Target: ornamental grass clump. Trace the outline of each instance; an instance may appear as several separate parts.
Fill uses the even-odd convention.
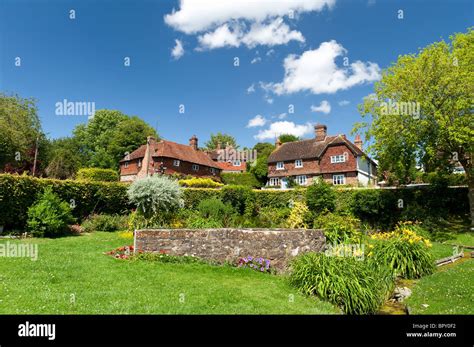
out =
[[[374,263],[358,260],[352,257],[344,257],[328,256],[322,253],[305,253],[293,259],[290,265],[290,284],[296,287],[306,295],[316,295],[331,302],[339,307],[347,314],[368,314],[375,313],[387,298],[393,287],[394,281],[392,273],[386,268],[378,266]]]
[[[371,239],[374,243],[369,246],[368,258],[371,262],[385,266],[391,269],[395,276],[408,279],[413,279],[432,274],[435,268],[434,258],[429,250],[431,244],[429,240],[418,235],[412,230],[401,225],[395,231],[386,233],[380,233],[371,235]]]

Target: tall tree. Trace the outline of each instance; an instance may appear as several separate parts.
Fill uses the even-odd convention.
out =
[[[52,141],[49,152],[48,164],[45,170],[48,177],[60,179],[64,179],[73,178],[80,167],[84,165],[86,159],[81,154],[77,143],[74,138],[60,138]]]
[[[31,171],[34,164],[34,158],[37,147],[42,149],[47,146],[47,141],[41,127],[40,120],[37,113],[36,101],[31,98],[25,98],[15,95],[11,96],[0,93],[0,170],[4,171],[15,172]],[[37,172],[41,170],[46,152],[42,150],[38,150],[37,167]]]
[[[368,140],[374,139],[371,149],[380,163],[381,169],[396,177],[402,184],[412,181],[413,166],[417,164],[429,171],[439,170],[448,172],[457,161],[462,165],[466,173],[469,189],[471,220],[474,226],[474,178],[472,158],[474,150],[474,32],[471,27],[466,33],[460,33],[450,36],[450,42],[440,41],[423,48],[416,54],[400,56],[397,61],[383,72],[382,78],[375,86],[375,93],[365,99],[360,108],[361,114],[371,121],[356,124],[354,131],[365,129]]]
[[[253,149],[257,151],[257,159],[250,167],[249,172],[253,174],[256,178],[262,185],[266,184],[268,177],[268,162],[267,164],[268,157],[275,148],[272,144],[268,143],[257,143]]]
[[[235,138],[233,136],[219,132],[216,134],[211,134],[210,139],[210,140],[205,143],[205,148],[208,150],[213,150],[217,148],[219,143],[223,149],[224,148],[228,145],[228,146],[232,146],[235,150],[239,147],[236,142]]]
[[[123,158],[126,152],[131,152],[141,145],[146,143],[147,136],[153,136],[159,140],[158,135],[154,129],[144,121],[135,116],[130,117],[119,111],[111,110],[98,110],[88,124],[82,124],[76,127],[74,131],[74,137],[79,146],[81,154],[87,158],[85,164],[86,166],[104,168],[117,169],[119,160]]]

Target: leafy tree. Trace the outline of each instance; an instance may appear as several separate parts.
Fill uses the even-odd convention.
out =
[[[36,146],[43,148],[47,147],[47,141],[42,131],[40,121],[37,113],[36,100],[29,98],[22,98],[16,95],[10,96],[4,94],[0,94],[0,170],[12,172],[32,171]],[[38,151],[37,171],[40,171],[40,167],[44,161],[46,152]]]
[[[205,148],[208,150],[212,150],[217,149],[219,142],[221,146],[223,149],[227,145],[231,146],[236,149],[239,147],[236,142],[235,138],[233,136],[219,132],[216,134],[211,134],[210,139],[210,140],[205,143]]]
[[[74,176],[85,160],[86,159],[80,156],[79,147],[74,138],[60,138],[52,141],[50,146],[48,158],[48,164],[45,171],[48,177],[59,179],[64,179],[73,178]]]
[[[92,119],[89,123],[77,126],[74,131],[74,137],[79,146],[81,154],[87,158],[85,164],[88,167],[106,168],[117,169],[119,160],[123,158],[126,152],[131,152],[146,142],[147,136],[153,136],[159,140],[157,133],[151,126],[136,116],[130,117],[118,111],[112,110],[98,110]]]
[[[292,142],[301,140],[300,139],[300,138],[294,135],[288,134],[283,134],[279,136],[279,141],[280,139],[281,143]]]
[[[253,174],[258,181],[263,185],[267,183],[268,169],[268,162],[267,164],[268,157],[275,148],[272,144],[268,143],[258,143],[253,147],[257,152],[257,159],[250,167],[249,172]]]
[[[360,108],[362,116],[372,121],[356,124],[354,131],[366,128],[366,138],[374,140],[370,149],[380,161],[380,171],[385,171],[392,175],[401,183],[407,183],[413,181],[413,168],[415,164],[422,165],[425,171],[449,171],[455,162],[459,161],[466,173],[469,189],[469,196],[471,208],[471,220],[474,224],[474,180],[472,162],[472,155],[474,151],[474,119],[473,114],[474,104],[474,32],[471,27],[466,33],[460,33],[450,36],[450,42],[440,41],[423,48],[416,54],[400,56],[396,62],[384,71],[381,81],[375,84],[375,93],[366,98]],[[403,108],[408,109],[407,105],[412,105],[412,112],[403,112]],[[395,104],[399,109],[387,108],[387,104]],[[416,107],[413,113],[413,102]]]

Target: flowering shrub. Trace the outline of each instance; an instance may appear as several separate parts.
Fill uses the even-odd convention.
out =
[[[308,207],[305,202],[296,201],[291,204],[293,205],[289,216],[286,225],[289,228],[307,229],[308,225],[307,221],[309,216],[309,211]]]
[[[183,179],[179,180],[179,185],[184,187],[199,188],[219,188],[223,186],[224,184],[215,181],[210,178],[190,178],[188,179]]]
[[[421,277],[433,273],[435,265],[433,257],[428,248],[432,246],[429,240],[418,235],[413,231],[402,225],[394,231],[385,233],[379,233],[371,235],[370,239],[376,243],[369,245],[368,259],[374,263],[387,266],[393,271],[394,275],[404,278],[412,279]]]
[[[238,262],[238,267],[248,267],[261,272],[270,272],[270,260],[262,258],[263,257],[255,258],[251,256],[246,256],[248,257],[240,258]]]

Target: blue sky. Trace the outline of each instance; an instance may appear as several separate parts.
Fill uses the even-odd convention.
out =
[[[130,115],[137,115],[156,128],[162,137],[186,144],[191,135],[196,134],[202,143],[213,133],[220,131],[234,135],[240,145],[250,146],[260,141],[273,141],[277,132],[292,132],[303,137],[311,137],[310,125],[317,122],[327,124],[329,134],[349,133],[354,123],[361,120],[357,107],[363,97],[371,93],[381,71],[397,59],[398,55],[416,52],[421,47],[457,32],[463,32],[474,23],[474,2],[470,1],[292,0],[229,1],[221,0],[218,7],[208,0],[171,1],[166,0],[108,1],[54,1],[0,0],[0,91],[36,98],[44,130],[51,138],[69,136],[75,126],[88,120],[86,115],[56,115],[55,104],[62,101],[94,102],[96,109],[116,109]],[[176,48],[174,58],[171,54],[177,39],[182,46],[183,52]],[[130,57],[130,66],[124,66],[124,57]],[[184,114],[179,113],[179,105],[186,107]],[[21,66],[15,66],[17,56],[21,58]],[[256,121],[249,128],[249,121],[258,115]],[[75,10],[75,19],[70,18],[70,10]],[[289,113],[289,105],[294,105],[294,113]],[[239,66],[234,66],[235,57],[239,58]],[[403,19],[399,19],[399,10],[403,10]]]

